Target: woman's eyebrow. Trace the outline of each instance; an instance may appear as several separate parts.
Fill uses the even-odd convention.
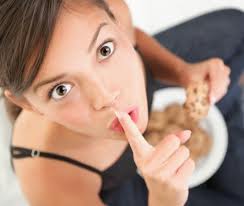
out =
[[[64,73],[61,74],[57,76],[53,77],[52,77],[48,79],[42,81],[38,83],[33,87],[33,91],[36,92],[40,87],[58,80],[63,78],[68,75]],[[104,22],[100,24],[97,29],[88,48],[88,52],[90,52],[94,45],[98,37],[99,33],[104,26],[108,25],[108,23]]]
[[[65,77],[66,76],[68,75],[65,73],[63,73],[59,75],[54,77],[49,78],[38,83],[33,87],[33,91],[36,92],[40,87],[45,85],[48,84],[49,84]]]
[[[104,22],[100,24],[97,29],[94,35],[90,44],[88,48],[88,52],[90,52],[94,45],[98,37],[99,33],[104,26],[108,25],[108,23]]]

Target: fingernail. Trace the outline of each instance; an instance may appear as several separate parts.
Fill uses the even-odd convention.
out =
[[[184,134],[189,137],[190,137],[192,133],[191,130],[184,130]]]
[[[182,131],[180,136],[182,144],[186,143],[187,141],[191,136],[191,130],[186,130]]]
[[[183,132],[183,136],[182,134],[181,139],[182,143],[185,143],[190,137],[192,132],[189,130],[184,130]]]

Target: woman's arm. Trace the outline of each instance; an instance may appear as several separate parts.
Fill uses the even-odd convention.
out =
[[[133,45],[137,44],[139,49],[143,56],[143,59],[146,64],[150,65],[149,68],[152,72],[155,78],[156,79],[161,80],[165,82],[179,85],[183,86],[185,83],[185,78],[182,73],[185,69],[184,70],[185,63],[183,59],[181,59],[169,51],[161,45],[152,37],[148,35],[142,31],[138,28],[134,27],[131,14],[128,6],[124,0],[116,0],[118,1],[110,0],[106,0],[110,8],[116,17],[117,22],[121,29],[126,33],[128,37],[131,41]]]
[[[230,76],[230,68],[224,64],[223,60],[218,58],[214,58],[208,59],[204,61],[196,63],[190,63],[185,61],[174,54],[164,47],[156,40],[137,28],[135,28],[135,34],[136,42],[145,62],[148,66],[152,73],[155,79],[157,79],[169,84],[178,85],[186,88],[191,82],[208,81],[210,90],[209,91],[209,101],[213,104],[218,101],[226,94],[230,81],[229,74]]]
[[[183,86],[186,84],[186,80],[187,80],[184,74],[185,69],[187,64],[184,60],[175,55],[167,49],[164,47],[152,37],[147,34],[138,28],[135,28],[135,32],[136,42],[139,49],[142,54],[144,61],[149,67],[148,67],[152,72],[153,76],[157,79],[162,81],[166,83],[178,85]]]
[[[193,64],[186,62],[182,59],[175,55],[163,46],[156,40],[139,29],[134,27],[133,24],[131,14],[127,5],[125,1],[121,0],[113,1],[115,0],[106,0],[109,6],[116,17],[118,25],[120,26],[121,30],[127,34],[133,45],[136,43],[143,57],[144,62],[149,66],[148,68],[152,71],[154,78],[162,81],[166,83],[187,87],[190,82],[195,81],[200,81],[208,79],[209,81],[210,89],[209,96],[212,103],[222,98],[225,94],[230,81],[229,78],[230,69],[225,65],[221,59],[216,58]]]
[[[201,188],[196,188],[191,190],[189,196],[188,201],[185,206],[189,206],[206,205],[210,205],[210,206],[214,205],[235,206],[242,206],[243,204],[243,200],[234,194],[228,193],[223,192],[223,191],[210,188],[203,188],[199,187]]]

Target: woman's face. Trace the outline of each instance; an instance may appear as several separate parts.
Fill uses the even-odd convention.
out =
[[[148,119],[147,103],[143,67],[140,59],[132,44],[126,34],[122,32],[116,23],[101,9],[95,7],[87,9],[80,9],[80,13],[63,9],[60,13],[47,53],[40,71],[37,76],[32,85],[24,94],[29,103],[47,118],[69,129],[87,137],[106,138],[122,138],[123,134],[109,129],[111,123],[115,117],[113,110],[125,111],[132,106],[137,106],[139,110],[139,118],[136,124],[142,133],[144,132]],[[49,82],[50,79],[55,80]]]

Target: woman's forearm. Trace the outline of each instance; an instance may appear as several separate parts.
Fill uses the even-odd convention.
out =
[[[157,79],[166,83],[180,85],[180,86],[184,86],[185,82],[184,71],[185,73],[185,67],[187,63],[182,59],[177,56],[164,47],[155,39],[144,32],[137,28],[135,28],[135,33],[137,45],[143,57],[144,61],[148,67],[152,72],[153,75],[155,79]]]

